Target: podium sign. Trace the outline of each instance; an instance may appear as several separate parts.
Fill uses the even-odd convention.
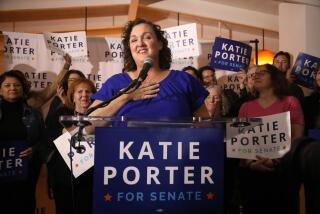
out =
[[[186,214],[199,213],[200,209],[202,213],[223,213],[223,167],[224,153],[223,130],[210,128],[112,128],[102,127],[96,129],[95,163],[94,170],[94,214],[107,213],[111,214],[138,213],[142,214],[157,213],[182,213]]]

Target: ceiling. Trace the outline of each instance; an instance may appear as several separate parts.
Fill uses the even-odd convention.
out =
[[[320,0],[203,0],[201,1],[206,1],[208,2],[222,4],[234,7],[251,10],[257,11],[270,14],[277,15],[278,15],[278,7],[280,3],[288,3],[303,4],[311,6],[315,6],[320,7]]]
[[[208,2],[222,4],[230,6],[244,9],[257,11],[270,14],[278,15],[278,6],[281,1],[269,0],[202,0]]]
[[[241,25],[250,26],[254,28],[264,29],[276,32],[278,31],[278,9],[280,3],[288,3],[301,4],[320,7],[320,0],[139,0],[140,4],[150,5],[151,7],[155,7],[160,9],[176,11],[181,13],[192,14],[196,16],[200,16],[222,21],[226,23],[233,23],[237,25]],[[0,0],[0,10],[38,9],[45,8],[56,8],[67,7],[109,5],[118,4],[130,4],[131,0],[26,0]]]
[[[256,11],[269,14],[278,15],[278,7],[281,2],[310,5],[311,6],[316,6],[320,7],[320,0],[194,0],[194,2],[199,1],[204,1],[206,2],[220,4],[233,7]],[[105,4],[114,4],[129,3],[131,0],[27,0],[0,0],[0,9],[21,9],[31,7],[45,7],[45,5],[48,7],[55,7],[59,5],[71,6],[75,4],[80,5]],[[140,3],[148,5],[159,2],[165,2],[165,4],[170,4],[170,0],[140,0]],[[182,3],[185,0],[181,0]]]

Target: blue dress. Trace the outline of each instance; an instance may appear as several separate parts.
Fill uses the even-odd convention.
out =
[[[191,117],[196,110],[203,104],[205,99],[208,95],[207,91],[201,84],[201,83],[189,74],[183,71],[171,70],[167,77],[160,82],[160,90],[155,98],[135,101],[130,101],[120,108],[115,116],[124,116],[132,118],[184,118]],[[92,95],[92,99],[104,101],[109,99],[119,91],[122,89],[127,87],[132,80],[128,73],[121,73],[113,76],[107,80],[96,94]]]

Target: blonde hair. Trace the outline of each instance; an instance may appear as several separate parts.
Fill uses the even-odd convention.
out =
[[[84,78],[82,78],[74,80],[71,85],[69,89],[68,89],[66,102],[65,105],[70,109],[74,110],[75,108],[75,104],[73,98],[74,100],[74,94],[77,86],[81,84],[85,84],[89,86],[91,90],[92,93],[95,93],[96,91],[96,89],[92,81],[89,80]]]

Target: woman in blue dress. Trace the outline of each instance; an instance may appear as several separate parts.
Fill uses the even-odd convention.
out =
[[[164,35],[164,33],[159,26],[142,19],[137,19],[128,23],[122,35],[122,41],[124,49],[124,66],[123,73],[114,75],[105,82],[100,90],[91,97],[95,100],[92,106],[96,106],[100,103],[109,99],[116,94],[122,89],[126,88],[132,81],[138,78],[143,67],[145,59],[149,59],[153,62],[146,78],[138,89],[130,91],[132,93],[125,93],[114,100],[107,106],[96,110],[89,115],[92,116],[123,116],[139,118],[184,118],[192,116],[203,117],[208,117],[214,114],[215,105],[210,109],[206,108],[204,101],[208,95],[207,91],[200,83],[200,82],[184,71],[170,70],[171,60],[171,52],[168,46],[168,42]]]

